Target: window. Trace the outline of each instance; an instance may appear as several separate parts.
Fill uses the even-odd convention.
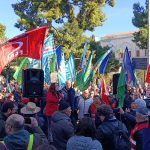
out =
[[[140,57],[140,51],[138,49],[136,52],[136,57]]]

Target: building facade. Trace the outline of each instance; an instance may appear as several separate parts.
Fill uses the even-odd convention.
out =
[[[129,52],[129,53],[132,59],[133,58],[147,58],[148,56],[148,50],[141,49],[138,47],[136,45],[133,41],[133,33],[135,32],[123,32],[125,33],[121,33],[109,35],[106,36],[101,38],[100,43],[102,47],[107,46],[111,47],[113,51],[115,54],[115,58],[121,62],[122,62],[123,58],[124,51],[127,45]]]

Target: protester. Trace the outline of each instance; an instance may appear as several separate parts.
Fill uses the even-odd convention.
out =
[[[29,125],[31,122],[30,117],[32,117],[36,118],[36,119],[38,122],[39,128],[42,128],[39,130],[43,129],[44,124],[43,123],[39,117],[38,114],[40,111],[40,107],[37,107],[35,103],[31,102],[28,102],[25,106],[21,108],[20,113],[24,116],[25,120],[25,128],[28,132],[33,133],[32,128],[31,129]]]
[[[66,150],[66,145],[69,138],[74,134],[74,130],[73,125],[71,122],[70,116],[71,114],[71,109],[69,104],[65,101],[61,101],[59,105],[59,111],[55,112],[52,116],[51,120],[52,120],[51,122],[51,126],[53,138],[54,143],[53,143],[55,147],[59,150]]]
[[[83,93],[83,95],[79,97],[79,101],[78,106],[79,112],[78,116],[80,120],[81,119],[85,116],[90,116],[89,112],[88,111],[90,106],[93,102],[93,99],[89,98],[89,90],[85,90]]]
[[[76,125],[76,122],[78,118],[77,115],[77,111],[78,103],[76,93],[73,87],[72,88],[72,83],[69,79],[66,83],[65,87],[62,89],[62,92],[64,96],[64,100],[69,103],[70,106],[72,111],[71,114],[71,120],[74,126]]]
[[[97,140],[96,139],[96,129],[94,124],[91,118],[87,117],[85,118],[84,118],[80,120],[78,125],[77,126],[76,132],[74,136],[69,139],[67,143],[67,149],[65,150],[102,150],[102,148],[101,143]]]
[[[46,101],[45,114],[47,118],[48,122],[48,140],[51,142],[53,142],[51,132],[51,118],[53,113],[57,111],[58,111],[58,106],[60,99],[61,101],[63,97],[62,94],[58,89],[59,88],[57,84],[58,83],[51,83],[51,84],[48,91]]]
[[[17,107],[14,102],[5,102],[2,106],[2,108],[0,114],[0,140],[4,140],[3,139],[5,136],[6,135],[5,130],[5,122],[8,117],[12,114],[16,113],[18,108]]]
[[[102,101],[100,97],[101,96],[94,96],[93,101],[93,102],[90,106],[88,111],[90,115],[90,116],[92,119],[95,124],[95,120],[97,112],[97,108],[100,107],[101,103],[102,105]]]
[[[145,108],[146,106],[146,102],[142,99],[136,99],[135,101],[131,103],[131,107],[132,108],[126,109],[126,111],[122,111],[124,110],[120,108],[120,112],[121,116],[124,121],[124,122],[126,125],[129,132],[133,129],[136,123],[136,116],[135,118],[136,114],[136,110],[139,108]]]
[[[4,139],[4,143],[9,150],[26,150],[26,149],[30,150],[34,149],[41,144],[48,144],[48,142],[45,136],[41,130],[38,130],[38,124],[35,118],[30,117],[31,121],[31,125],[30,125],[33,129],[34,130],[34,134],[32,135],[30,135],[28,131],[24,130],[24,124],[25,120],[24,120],[23,116],[22,116],[18,114],[12,114],[12,115],[8,117],[6,121],[5,128],[7,135]]]
[[[136,121],[137,123],[135,127],[131,132],[130,140],[131,142],[131,146],[132,150],[143,150],[143,133],[144,129],[148,128],[148,110],[145,106],[145,109],[143,106],[142,108],[138,108],[136,111]]]
[[[118,120],[116,118],[113,113],[113,111],[109,105],[102,104],[97,110],[98,115],[100,118],[100,119],[102,122],[98,128],[97,131],[97,136],[98,140],[102,143],[103,150],[112,150],[113,147],[113,150],[130,150],[128,136],[127,138],[128,132],[124,124]],[[117,142],[116,139],[118,139],[118,131],[120,131],[121,135],[125,135],[126,137],[125,141],[123,141],[125,145],[123,145],[122,144],[123,143],[115,143]],[[119,136],[120,138],[120,135]]]

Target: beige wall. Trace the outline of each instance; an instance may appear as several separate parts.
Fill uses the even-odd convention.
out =
[[[127,46],[129,51],[132,51],[130,52],[131,54],[132,59],[134,56],[134,58],[141,57],[146,57],[147,55],[146,53],[145,55],[145,50],[143,50],[139,49],[136,45],[132,40],[133,40],[133,33],[135,32],[129,32],[127,33],[121,33],[117,34],[109,35],[106,36],[101,38],[100,43],[102,47],[107,46],[107,45],[111,47],[112,47],[112,48],[115,53],[115,58],[119,60],[121,62],[122,62],[122,58],[123,54],[124,51],[126,46]],[[147,54],[147,51],[146,52]]]

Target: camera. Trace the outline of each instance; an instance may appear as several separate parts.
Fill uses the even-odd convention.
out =
[[[23,118],[25,119],[25,124],[31,124],[31,119],[28,117]]]

